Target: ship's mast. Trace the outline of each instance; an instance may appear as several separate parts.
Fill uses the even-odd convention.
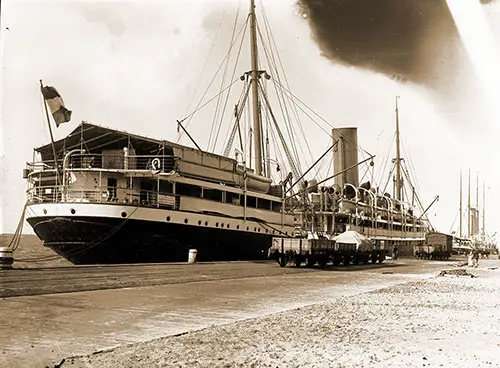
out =
[[[479,182],[478,173],[476,176],[476,207],[474,211],[474,220],[473,229],[474,235],[478,236],[479,234]]]
[[[462,220],[463,222],[462,213],[463,211],[462,206],[462,171],[460,171],[460,206],[459,210],[460,214],[459,236],[460,242],[461,244],[462,234]]]
[[[399,128],[399,117],[398,102],[399,96],[396,96],[396,152],[396,199],[402,201],[402,189],[401,168],[400,145]]]
[[[470,238],[472,234],[471,233],[471,204],[470,199],[471,201],[470,192],[470,170],[469,168],[468,175],[468,219],[468,237]]]
[[[485,222],[485,183],[483,180],[483,207],[482,224],[482,231],[483,239],[486,239]]]
[[[253,112],[253,131],[254,141],[255,163],[255,173],[258,175],[262,175],[262,135],[260,111],[259,105],[258,84],[259,73],[258,66],[258,58],[257,35],[256,25],[255,4],[255,0],[250,0],[250,11],[249,15],[250,25],[251,59],[252,94]]]

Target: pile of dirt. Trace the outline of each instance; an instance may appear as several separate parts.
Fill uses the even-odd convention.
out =
[[[465,269],[454,269],[450,270],[444,270],[440,272],[438,276],[465,276],[473,278],[476,277],[476,276],[470,273]]]

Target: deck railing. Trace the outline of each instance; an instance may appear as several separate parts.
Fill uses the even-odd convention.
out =
[[[116,170],[138,170],[167,171],[173,170],[175,166],[176,157],[171,155],[135,155],[113,154],[72,154],[69,159],[66,169],[73,170],[91,170],[95,169]],[[35,161],[27,164],[27,169],[32,173],[38,173],[46,171],[55,171],[54,163],[51,159],[46,161]],[[60,170],[64,169],[63,168],[64,161],[59,159],[57,163]]]
[[[179,197],[171,193],[166,193],[150,190],[143,190],[118,187],[104,187],[82,188],[64,188],[61,186],[36,186],[28,189],[28,200],[30,204],[43,203],[80,202],[87,203],[114,203],[131,204],[140,206],[164,208],[179,209]]]

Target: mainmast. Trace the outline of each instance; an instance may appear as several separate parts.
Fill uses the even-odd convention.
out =
[[[462,234],[462,219],[463,221],[462,214],[463,211],[462,206],[462,171],[460,171],[460,210],[459,208],[460,214],[460,220],[459,237],[460,241],[459,241],[461,244]]]
[[[483,180],[483,207],[482,224],[482,233],[484,241],[486,239],[485,222],[485,183]]]
[[[257,32],[256,27],[255,2],[254,0],[250,0],[250,14],[249,12],[250,28],[251,54],[251,73],[253,112],[253,133],[254,139],[255,161],[255,173],[258,175],[262,175],[262,135],[260,111],[259,105],[258,84],[259,75],[258,64]]]
[[[469,168],[468,175],[468,236],[469,238],[472,236],[471,231],[471,204],[470,199],[471,201],[470,192],[470,170]]]
[[[402,201],[402,189],[401,166],[400,148],[399,125],[399,119],[398,102],[399,96],[396,96],[396,178],[395,182],[396,186],[395,185],[396,193],[396,199]]]

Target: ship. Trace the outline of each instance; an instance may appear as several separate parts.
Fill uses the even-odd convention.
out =
[[[264,97],[260,96],[261,81],[270,76],[259,69],[257,50],[257,35],[255,3],[251,0],[247,21],[250,31],[251,69],[241,77],[246,89],[245,97],[235,108],[235,120],[232,139],[237,131],[241,134],[239,118],[247,106],[248,96],[252,96],[254,144],[252,154],[255,164],[253,169],[243,161],[202,150],[193,139],[195,148],[163,140],[154,139],[83,122],[65,138],[35,149],[33,162],[27,164],[23,174],[29,185],[25,218],[44,245],[75,264],[159,262],[185,261],[190,249],[196,249],[198,261],[266,259],[273,235],[291,236],[295,230],[293,214],[285,212],[282,184],[273,185],[269,171],[263,161],[261,111]],[[192,137],[179,120],[177,125]]]
[[[239,77],[245,87],[235,107],[231,128],[222,154],[201,149],[184,124],[185,119],[177,120],[177,127],[191,139],[191,145],[131,133],[83,121],[65,137],[35,149],[32,162],[27,163],[22,175],[28,181],[27,198],[24,216],[44,245],[75,264],[166,262],[186,261],[191,250],[196,250],[198,261],[254,260],[270,258],[273,238],[332,237],[349,230],[356,231],[373,240],[379,248],[388,248],[398,245],[403,251],[424,240],[428,222],[423,211],[419,215],[415,204],[403,199],[401,160],[398,150],[395,162],[396,193],[392,196],[368,182],[359,184],[357,168],[367,160],[358,162],[357,128],[333,128],[331,135],[332,145],[326,153],[334,151],[334,183],[309,177],[312,166],[307,171],[302,171],[289,124],[281,130],[265,84],[269,80],[284,89],[276,97],[282,104],[295,98],[283,85],[277,65],[269,71],[262,70],[259,65],[255,3],[251,0],[247,21],[249,31],[251,68]],[[281,144],[282,162],[271,159],[270,145],[272,139]],[[246,110],[252,111],[245,121],[241,116]],[[237,141],[234,158],[228,156]],[[294,109],[282,116],[294,116]],[[275,131],[274,137],[268,132],[272,127]],[[284,117],[282,124],[288,124]]]
[[[479,179],[479,175],[477,175],[476,188],[476,203],[474,207],[471,202],[471,177],[469,168],[468,175],[467,204],[467,208],[464,212],[462,200],[462,172],[460,172],[459,229],[452,232],[453,238],[453,250],[459,254],[467,254],[475,250],[479,250],[482,254],[487,255],[497,252],[496,245],[494,239],[496,234],[488,234],[486,230],[486,185],[483,180],[482,193],[483,193],[482,204],[482,228],[480,229]],[[464,229],[464,217],[466,229]]]

